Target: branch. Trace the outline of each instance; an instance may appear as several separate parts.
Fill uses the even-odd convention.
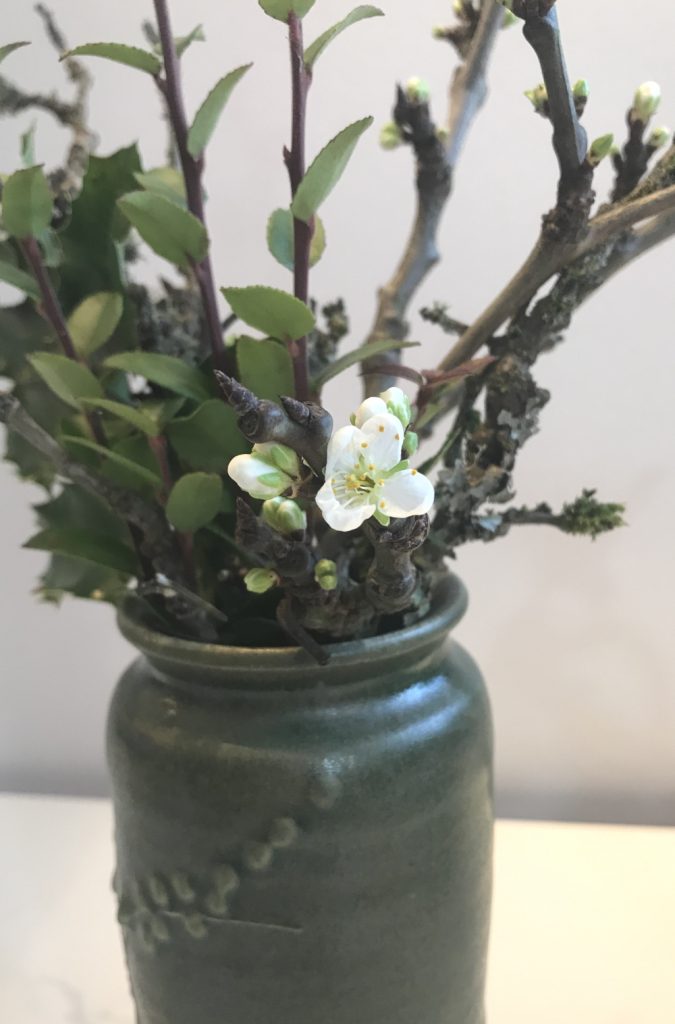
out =
[[[368,520],[364,526],[364,531],[374,549],[374,557],[366,579],[366,597],[378,612],[388,614],[403,611],[410,606],[418,581],[418,573],[413,561],[413,552],[423,544],[429,534],[429,515],[423,515],[401,519],[394,519],[388,527],[381,527],[374,519]]]
[[[600,503],[595,497],[595,490],[586,489],[574,502],[564,504],[562,512],[554,513],[548,504],[542,503],[534,508],[510,508],[503,512],[497,512],[488,509],[484,514],[474,517],[475,536],[470,539],[489,541],[507,534],[512,526],[533,525],[541,525],[553,527],[567,534],[588,536],[594,541],[599,535],[612,531],[625,525],[624,519],[625,505],[618,503]]]
[[[400,263],[390,281],[381,289],[374,324],[364,344],[384,338],[403,340],[408,329],[404,316],[412,298],[431,268],[438,262],[437,235],[442,214],[452,189],[453,174],[471,125],[485,100],[487,92],[486,77],[488,64],[503,18],[503,9],[493,0],[483,0],[481,16],[464,64],[455,73],[450,91],[447,138],[443,146],[430,119],[427,103],[414,105],[409,100],[406,111],[399,110],[399,117],[407,117],[413,134],[412,141],[417,161],[417,208],[412,230]],[[375,364],[365,361],[364,366],[364,383],[366,394],[376,394],[392,383],[388,376],[370,369]],[[399,362],[400,354],[394,352],[378,357],[378,364]],[[400,89],[398,103],[402,103]]]

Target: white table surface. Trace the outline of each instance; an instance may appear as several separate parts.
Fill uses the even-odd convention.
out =
[[[489,1024],[675,1024],[675,830],[561,824],[500,822],[497,827],[495,893],[488,993]],[[107,801],[0,795],[0,1024],[133,1024],[133,1017],[109,884],[112,870],[111,809]]]

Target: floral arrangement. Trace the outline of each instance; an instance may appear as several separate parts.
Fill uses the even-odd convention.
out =
[[[222,644],[257,645],[299,644],[322,662],[326,643],[391,630],[425,615],[445,563],[464,542],[502,537],[512,526],[535,523],[593,537],[622,524],[622,505],[601,503],[589,489],[556,512],[545,502],[531,509],[514,505],[513,471],[519,451],[534,432],[549,397],[532,376],[535,361],[561,341],[576,308],[625,265],[675,232],[675,149],[668,129],[651,124],[661,97],[655,82],[640,86],[627,112],[627,138],[620,147],[609,134],[589,143],[581,122],[590,99],[587,81],[568,82],[555,0],[454,0],[455,23],[433,31],[456,55],[447,121],[441,126],[433,119],[429,86],[418,77],[397,88],[392,119],[380,130],[383,148],[407,147],[414,155],[417,208],[413,228],[394,276],[381,288],[372,333],[362,343],[340,351],[350,326],[343,299],[312,297],[309,274],[325,247],[326,229],[319,214],[372,117],[347,125],[309,161],[305,151],[307,97],[322,54],[346,29],[384,13],[371,5],[359,6],[305,45],[305,18],[321,20],[321,0],[259,0],[260,13],[277,20],[291,50],[292,133],[283,157],[290,182],[289,205],[268,218],[267,248],[293,277],[287,292],[257,284],[222,288],[223,309],[211,266],[203,183],[206,149],[233,92],[254,88],[251,64],[227,72],[189,119],[182,95],[183,65],[203,36],[201,26],[175,37],[166,0],[154,0],[155,22],[144,25],[148,48],[98,42],[68,48],[50,11],[36,5],[73,88],[73,99],[29,93],[0,75],[0,113],[15,115],[32,108],[47,110],[73,133],[63,167],[47,173],[36,159],[33,129],[21,135],[21,168],[2,178],[0,280],[25,293],[21,302],[0,309],[0,372],[12,385],[0,394],[0,418],[7,426],[7,458],[47,495],[36,508],[40,529],[25,546],[51,553],[39,590],[44,599],[58,601],[64,593],[127,605],[164,632]],[[525,263],[473,324],[460,323],[441,302],[421,311],[424,321],[454,339],[439,366],[419,373],[402,362],[409,341],[406,315],[421,281],[438,259],[437,232],[464,141],[485,98],[489,59],[502,28],[518,22],[540,61],[543,83],[525,93],[537,115],[551,124],[559,175],[556,200]],[[171,132],[170,160],[164,167],[144,168],[134,145],[104,158],[93,154],[93,134],[87,123],[88,57],[104,58],[137,70],[162,95]],[[366,394],[347,424],[334,424],[320,397],[327,381],[360,363]],[[134,263],[143,244],[177,269],[179,284],[160,279],[152,290],[134,280]],[[616,171],[611,197],[595,209],[594,171],[608,157]],[[20,62],[22,42],[0,46],[0,59]],[[431,454],[418,459],[420,440]]]

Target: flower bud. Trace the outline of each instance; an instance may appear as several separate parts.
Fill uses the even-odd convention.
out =
[[[253,450],[255,454],[260,454],[280,470],[292,477],[298,477],[300,474],[300,464],[298,456],[294,450],[285,445],[271,442],[264,443],[255,445]]]
[[[381,393],[379,396],[381,400],[385,402],[388,412],[397,417],[404,428],[408,426],[412,418],[412,407],[409,397],[399,388],[394,386]]]
[[[228,474],[239,487],[254,498],[263,500],[272,498],[282,494],[293,487],[300,475],[300,463],[297,454],[291,449],[283,445],[271,443],[254,444],[252,452],[235,456],[228,465]]]
[[[321,588],[327,591],[331,591],[336,589],[338,584],[337,575],[337,567],[334,561],[327,559],[323,559],[316,563],[314,574],[314,578]]]
[[[418,434],[412,431],[407,431],[404,437],[404,441],[403,446],[407,455],[411,457],[415,454],[419,447],[419,438]]]
[[[635,118],[645,123],[647,123],[657,110],[661,99],[661,90],[659,84],[653,81],[649,81],[642,84],[638,89],[635,94],[632,112]]]
[[[524,94],[530,101],[534,108],[535,112],[542,114],[548,101],[548,96],[545,84],[541,83],[531,90],[526,90]]]
[[[244,583],[248,591],[252,593],[261,594],[278,585],[280,581],[277,573],[270,569],[260,568],[255,568],[248,571],[244,578]]]
[[[663,147],[670,141],[672,134],[671,129],[665,126],[661,126],[654,129],[651,133],[648,140],[648,144],[653,150],[657,150]]]
[[[431,94],[430,86],[428,82],[420,77],[415,76],[408,79],[405,90],[407,96],[410,101],[420,103],[425,103],[429,101]]]
[[[592,167],[597,166],[605,157],[609,155],[612,150],[614,142],[614,137],[611,132],[594,140],[588,152],[588,161]]]
[[[307,525],[307,515],[295,501],[279,496],[263,502],[262,511],[262,518],[271,528],[284,535],[305,531]]]
[[[386,150],[392,150],[400,146],[403,142],[403,138],[400,130],[398,126],[393,120],[383,125],[381,129],[379,138],[380,146]]]

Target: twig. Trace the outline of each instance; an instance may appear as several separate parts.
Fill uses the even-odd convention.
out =
[[[393,520],[389,527],[381,527],[373,518],[365,524],[364,531],[374,549],[373,560],[366,579],[366,596],[375,609],[381,613],[390,614],[405,610],[410,604],[418,583],[418,573],[413,561],[413,552],[423,544],[429,533],[429,515]]]
[[[444,149],[434,131],[432,139],[428,133],[420,133],[419,144],[415,147],[417,162],[417,208],[412,230],[401,260],[391,279],[380,291],[374,323],[365,344],[383,338],[404,339],[408,329],[404,318],[410,302],[423,280],[438,260],[437,235],[441,217],[452,188],[452,177],[472,123],[485,100],[487,89],[486,79],[488,63],[503,19],[503,9],[493,0],[483,0],[480,19],[465,61],[455,73],[450,90],[447,138]],[[367,360],[364,364],[364,386],[366,394],[376,394],[393,382],[379,371],[370,371]],[[400,357],[399,353],[393,352],[378,358],[378,364],[384,362],[397,363]]]
[[[292,640],[305,650],[319,665],[326,665],[330,659],[329,653],[312,636],[304,627],[297,618],[294,610],[292,598],[286,595],[277,606],[276,614],[277,620],[282,628]]]

